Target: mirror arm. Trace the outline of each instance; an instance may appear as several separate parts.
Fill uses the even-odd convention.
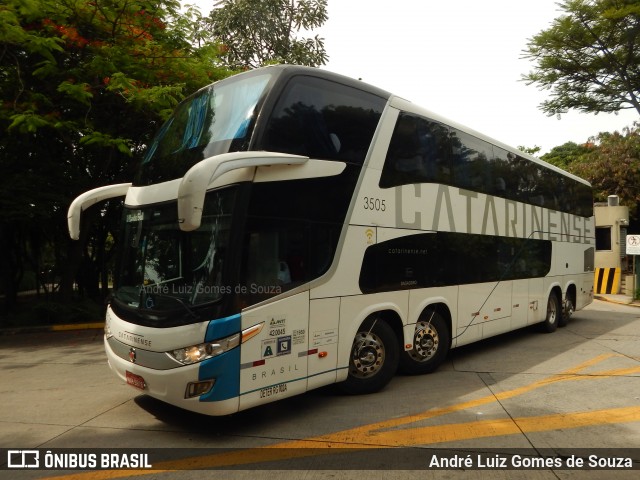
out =
[[[113,198],[125,196],[131,185],[131,182],[100,187],[87,191],[76,198],[71,204],[68,210],[67,217],[68,228],[70,236],[74,241],[80,239],[80,227],[81,213],[93,205],[100,202]]]

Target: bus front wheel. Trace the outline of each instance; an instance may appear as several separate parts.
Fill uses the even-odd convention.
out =
[[[421,374],[430,373],[437,369],[447,356],[450,346],[451,336],[445,319],[436,311],[424,313],[424,319],[420,319],[416,325],[412,349],[401,353],[400,364],[400,368],[402,372],[410,374]]]
[[[377,392],[386,386],[396,373],[399,360],[399,349],[398,340],[395,333],[389,324],[380,317],[376,316],[365,320],[359,329],[354,339],[350,355],[348,377],[340,386],[343,391],[348,394],[365,394]]]

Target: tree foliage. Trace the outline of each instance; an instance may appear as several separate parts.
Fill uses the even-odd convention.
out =
[[[529,84],[536,84],[539,88],[551,91],[551,98],[541,103],[541,110],[550,115],[558,115],[574,109],[584,112],[617,112],[623,109],[635,109],[640,112],[640,4],[638,0],[566,0],[558,4],[564,14],[554,20],[551,26],[530,39],[524,57],[534,61],[535,69],[522,77]]]
[[[55,262],[61,270],[62,288],[69,292],[81,263],[87,263],[87,271],[98,272],[106,260],[110,221],[118,216],[112,205],[101,210],[96,206],[87,212],[89,218],[102,218],[102,222],[93,229],[86,229],[81,242],[70,244],[66,232],[66,211],[71,200],[78,194],[96,186],[131,180],[137,163],[153,132],[180,100],[193,91],[228,74],[220,66],[215,45],[206,39],[193,10],[182,15],[179,2],[173,0],[6,0],[0,6],[0,162],[3,174],[0,178],[0,207],[3,213],[0,223],[0,290],[6,294],[7,304],[13,297],[21,273],[26,268],[41,270],[44,261]],[[41,258],[44,244],[52,245],[52,260]]]
[[[536,145],[532,147],[530,147],[519,145],[517,148],[521,151],[528,154],[533,155],[535,155],[540,152],[541,148],[541,147]]]
[[[211,12],[208,20],[214,37],[222,44],[222,58],[227,66],[233,69],[256,68],[271,63],[289,63],[313,66],[324,65],[328,58],[324,46],[324,40],[318,36],[306,38],[298,38],[297,33],[310,31],[323,25],[327,18],[327,0],[219,0]]]
[[[640,202],[640,124],[636,123],[633,127],[626,128],[623,132],[601,133],[583,147],[585,152],[575,161],[571,165],[571,169],[574,173],[591,182],[594,188],[594,198],[599,201],[606,201],[608,195],[618,195],[623,205],[629,206],[631,216],[636,216],[638,212],[637,206]]]
[[[548,162],[589,181],[593,185],[594,201],[606,201],[609,195],[619,195],[622,204],[629,207],[631,216],[638,220],[640,197],[640,124],[636,123],[634,126],[625,128],[622,132],[604,132],[592,137],[584,144],[569,142],[554,148],[540,158]]]
[[[551,151],[541,157],[541,159],[561,168],[570,172],[576,162],[579,162],[583,155],[590,151],[586,145],[580,145],[573,142],[568,142],[562,145],[554,147]]]

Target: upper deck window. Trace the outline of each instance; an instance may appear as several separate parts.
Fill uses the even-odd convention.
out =
[[[593,206],[590,186],[554,169],[528,159],[517,153],[506,150],[487,141],[436,121],[407,112],[400,112],[390,143],[379,184],[380,188],[389,188],[408,184],[439,183],[550,209],[586,217],[593,216]]]
[[[362,164],[368,151],[376,128],[387,100],[362,90],[324,79],[299,74],[289,81],[266,126],[264,136],[257,149],[302,155],[318,159],[340,160],[352,163]]]

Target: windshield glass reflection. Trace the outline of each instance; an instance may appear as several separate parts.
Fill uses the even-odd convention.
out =
[[[135,183],[139,185],[147,185],[182,177],[189,168],[205,158],[224,153],[247,150],[251,135],[251,126],[255,116],[256,108],[265,91],[272,74],[263,73],[258,75],[250,74],[232,78],[209,86],[199,91],[177,107],[174,113],[160,129],[149,147],[141,166],[140,174]]]
[[[117,272],[115,298],[131,308],[150,310],[169,310],[179,308],[186,308],[218,301],[228,291],[223,282],[223,268],[229,244],[232,210],[237,189],[229,188],[207,194],[200,228],[192,232],[182,232],[179,227],[175,202],[138,209],[126,209],[125,214],[124,246]]]

